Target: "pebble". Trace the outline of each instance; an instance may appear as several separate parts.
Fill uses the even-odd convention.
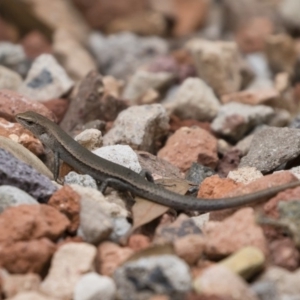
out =
[[[170,85],[174,78],[171,73],[165,72],[154,73],[143,70],[135,72],[127,84],[122,96],[126,99],[129,99],[132,104],[139,104],[143,96],[151,89],[158,91],[160,91]]]
[[[223,260],[218,263],[228,268],[235,273],[241,275],[245,280],[252,278],[256,274],[263,269],[266,259],[265,255],[261,250],[253,246],[250,246],[242,248],[230,256]]]
[[[140,37],[131,33],[126,32],[110,35],[107,37],[99,33],[94,32],[89,37],[89,45],[97,60],[99,68],[103,73],[108,74],[120,79],[128,78],[129,74],[133,74],[138,67],[148,62],[156,56],[167,54],[168,46],[166,41],[158,37]],[[122,55],[122,59],[120,61],[120,55]]]
[[[57,189],[50,180],[50,179],[43,175],[38,173],[36,170],[21,161],[17,159],[8,152],[0,148],[0,185],[12,185],[19,188],[27,193],[37,200],[42,203],[46,203],[50,197]],[[14,172],[11,171],[14,170]]]
[[[3,66],[0,66],[0,89],[17,90],[18,90],[18,88],[21,84],[22,83],[22,79],[20,75],[17,73]]]
[[[68,243],[61,246],[55,253],[52,259],[50,269],[46,277],[41,284],[40,290],[47,295],[61,299],[73,299],[74,289],[83,274],[94,270],[96,254],[96,248],[90,244],[82,243]]]
[[[74,137],[75,141],[76,141],[83,146],[89,150],[92,151],[102,146],[102,135],[101,131],[93,128],[92,128],[82,131],[81,133]]]
[[[138,157],[137,155],[130,146],[126,145],[114,145],[110,146],[105,146],[94,150],[93,153],[107,160],[111,161],[115,163],[123,166],[130,169],[135,172],[139,173],[143,170],[142,169],[139,163]]]
[[[22,292],[13,297],[9,298],[6,299],[8,300],[59,300],[58,298],[50,297],[47,296],[42,293],[35,291],[32,291],[28,292]]]
[[[112,220],[113,224],[113,230],[108,239],[116,243],[119,243],[122,238],[128,233],[132,226],[125,217],[121,217],[117,218],[113,218]]]
[[[54,57],[50,54],[43,54],[34,60],[34,61],[28,73],[24,82],[19,88],[19,92],[28,98],[42,102],[52,99],[61,97],[69,91],[74,84],[65,71],[58,63]]]
[[[187,78],[180,86],[173,97],[171,102],[166,105],[167,110],[182,119],[194,119],[200,121],[210,121],[216,117],[221,106],[218,100],[214,94],[211,88],[202,80],[198,78]]]
[[[229,172],[227,178],[234,180],[236,182],[244,184],[247,184],[258,179],[263,177],[263,174],[254,167],[243,167]]]
[[[274,110],[270,107],[263,105],[258,105],[254,106],[238,103],[233,102],[224,105],[221,107],[217,116],[212,122],[211,127],[214,132],[235,140],[241,139],[245,134],[256,126],[267,122],[274,114]]]
[[[113,276],[117,286],[117,294],[120,300],[130,299],[134,300],[139,299],[147,299],[156,294],[165,294],[170,295],[175,298],[182,299],[183,295],[191,289],[191,278],[187,264],[179,258],[173,255],[160,255],[158,256],[143,257],[135,261],[128,262],[124,264],[116,270]]]
[[[0,188],[0,196],[1,200],[0,205],[0,213],[2,213],[6,208],[23,204],[40,204],[35,199],[25,192],[24,191],[12,186],[6,185],[1,185]]]
[[[199,185],[203,182],[204,179],[211,176],[215,174],[215,172],[213,169],[197,163],[193,162],[191,166],[187,172],[185,176],[185,179]]]
[[[258,299],[248,286],[244,280],[233,272],[224,266],[220,265],[216,265],[208,268],[203,271],[200,276],[195,279],[194,284],[194,288],[198,294],[207,296],[211,295],[228,298],[234,300],[258,300]]]
[[[125,144],[131,146],[133,149],[153,152],[157,147],[155,142],[166,135],[170,125],[168,124],[169,118],[165,110],[161,104],[151,104],[153,105],[132,106],[121,112],[116,119],[112,128],[108,133],[104,135],[103,141],[105,146],[119,144]]]
[[[95,180],[89,175],[88,174],[84,175],[79,174],[73,171],[70,171],[64,178],[64,184],[66,185],[70,185],[74,184],[95,189],[97,189],[97,184]]]
[[[197,162],[203,165],[211,168],[215,168],[218,162],[217,149],[217,139],[212,135],[205,130],[201,128],[197,127],[187,128],[189,127],[182,127],[176,131],[173,135],[169,137],[167,141],[165,146],[159,150],[157,156],[166,160],[178,167],[183,172],[187,171],[191,166],[193,162]]]
[[[106,276],[102,276],[94,272],[90,272],[82,276],[77,283],[75,287],[74,294],[74,300],[115,300],[116,288],[114,281],[110,277]]]
[[[267,127],[254,134],[250,147],[248,154],[244,157],[242,159],[239,167],[246,167],[244,166],[254,167],[263,173],[267,173],[288,162],[296,157],[300,155],[300,134],[297,129],[287,128]]]

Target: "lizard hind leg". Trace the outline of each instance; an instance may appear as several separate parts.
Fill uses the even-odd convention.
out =
[[[154,181],[154,179],[150,171],[146,169],[142,169],[139,174],[148,181],[153,183]]]

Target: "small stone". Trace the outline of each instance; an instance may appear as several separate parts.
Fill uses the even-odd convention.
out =
[[[17,159],[8,152],[0,148],[0,185],[12,185],[17,187],[26,192],[34,198],[43,203],[47,202],[51,195],[55,192],[57,188],[53,184],[48,177],[39,173],[34,169],[28,165]],[[14,170],[14,172],[11,171]]]
[[[226,177],[230,171],[235,170],[238,166],[240,162],[241,154],[240,150],[234,147],[233,147],[225,153],[221,159],[220,159],[217,167],[217,171],[220,177]]]
[[[56,297],[60,299],[72,299],[76,284],[83,274],[93,271],[96,257],[96,249],[94,246],[84,243],[67,243],[59,248],[55,253],[52,259],[49,272],[41,285],[41,291],[53,297]]]
[[[74,292],[74,300],[115,300],[116,288],[114,281],[110,277],[106,276],[102,276],[96,273],[92,272],[84,275],[80,278],[75,287]]]
[[[63,29],[59,29],[55,31],[53,39],[53,48],[54,54],[58,57],[61,64],[70,77],[75,81],[77,81],[83,78],[92,70],[96,69],[96,63],[91,55],[75,37],[67,31]]]
[[[34,101],[14,91],[3,89],[0,92],[0,107],[1,111],[5,116],[6,119],[14,120],[15,115],[27,111],[33,111],[38,113],[44,116],[53,121],[55,121],[54,114],[42,104],[36,101]]]
[[[117,290],[120,300],[131,299],[135,300],[138,299],[147,299],[156,294],[167,294],[172,295],[173,298],[183,299],[183,295],[191,289],[191,279],[188,266],[184,261],[173,255],[161,255],[157,256],[144,257],[134,261],[128,262],[124,264],[116,270],[113,276],[117,286]]]
[[[148,248],[150,245],[150,238],[147,236],[140,234],[134,234],[130,236],[128,240],[128,247],[130,247],[135,252]]]
[[[291,120],[291,113],[285,109],[275,108],[274,111],[275,113],[273,117],[268,121],[267,125],[275,127],[287,127],[287,126]]]
[[[176,221],[170,224],[163,224],[159,225],[156,229],[154,238],[153,242],[157,244],[163,244],[168,242],[172,242],[176,241],[176,239],[184,237],[192,234],[197,235],[201,235],[201,232],[197,225],[196,225],[192,219],[183,214],[182,213],[176,220]]]
[[[213,169],[194,162],[186,174],[185,179],[199,185],[203,182],[204,179],[211,176],[215,174],[215,172]]]
[[[93,207],[98,211],[100,211],[108,216],[113,218],[118,217],[127,217],[128,213],[126,209],[119,205],[113,202],[112,199],[106,199],[109,197],[104,197],[102,193],[95,189],[72,184],[71,187],[76,193],[80,195],[80,204],[81,206],[86,205],[88,210],[89,208],[87,207]],[[95,218],[97,219],[97,215]]]
[[[0,66],[0,89],[17,90],[20,85],[21,85],[22,81],[22,80],[21,76],[17,73],[3,66]]]
[[[113,229],[113,224],[112,219],[103,212],[101,205],[99,205],[99,202],[95,202],[91,199],[81,199],[80,204],[80,223],[78,231],[78,236],[82,237],[85,242],[97,245],[103,240],[107,238],[111,233]]]
[[[97,258],[98,265],[97,269],[99,270],[100,274],[107,276],[112,276],[116,269],[132,255],[133,255],[134,251],[130,248],[126,247],[121,247],[118,245],[112,242],[104,241],[106,242],[103,242],[99,245],[98,250]]]
[[[281,2],[279,6],[279,13],[287,27],[291,29],[299,29],[300,27],[300,22],[298,18],[297,12],[300,8],[300,3],[296,0],[286,0],[282,2]]]
[[[52,207],[44,204],[36,205],[27,205],[23,204],[18,206],[7,208],[0,216],[1,231],[0,232],[0,243],[9,243],[19,241],[25,241],[45,237],[54,241],[61,237],[69,224],[68,218]]]
[[[158,157],[166,160],[178,167],[184,172],[188,170],[191,166],[193,162],[197,162],[204,165],[208,167],[215,168],[217,164],[218,160],[217,151],[217,141],[215,137],[214,137],[205,130],[198,127],[191,128],[183,127],[178,130],[168,139],[166,144],[158,153]]]
[[[251,289],[257,296],[259,300],[271,300],[269,299],[279,300],[276,285],[272,282],[266,282],[268,281],[262,282],[257,281],[253,284],[251,285]]]
[[[291,271],[295,271],[299,266],[300,259],[300,255],[294,242],[289,238],[284,238],[272,241],[269,245],[270,253],[270,260],[272,264],[283,268]]]
[[[235,273],[239,274],[241,276],[245,279],[249,279],[254,275],[261,271],[264,266],[265,260],[266,259],[264,253],[259,249],[255,247],[249,246],[241,249],[227,258],[219,262],[219,264],[224,266],[228,268]]]
[[[19,91],[22,94],[34,100],[41,101],[41,102],[60,97],[70,90],[73,85],[73,81],[67,75],[62,67],[58,64],[56,60],[52,55],[48,54],[44,54],[36,58],[31,68],[28,73],[24,83],[20,86]]]
[[[47,204],[53,207],[54,207],[63,214],[69,219],[70,223],[68,227],[68,232],[72,234],[76,233],[77,230],[79,226],[80,199],[80,197],[70,186],[66,185],[60,189],[53,194],[49,200]]]
[[[240,277],[224,266],[220,265],[216,265],[208,268],[204,270],[200,276],[194,281],[194,288],[198,294],[204,295],[217,296],[228,298],[234,300],[241,300],[239,299],[248,300],[257,300],[257,298],[247,285],[245,281]]]
[[[1,213],[7,208],[24,204],[40,204],[35,199],[25,192],[15,187],[7,185],[1,185],[0,188],[0,200],[1,198],[0,207],[0,213]]]
[[[275,169],[279,166],[299,156],[300,152],[300,134],[297,129],[287,128],[267,127],[254,134],[248,154],[244,157],[242,159],[239,167],[246,167],[244,166],[254,167],[263,173],[267,173]]]
[[[266,269],[265,273],[260,276],[257,282],[264,283],[272,283],[276,286],[277,294],[278,299],[297,299],[300,293],[300,289],[299,282],[300,272],[299,268],[296,272],[291,272],[279,267],[271,266]]]
[[[221,95],[238,91],[240,88],[242,79],[240,71],[241,69],[241,60],[237,45],[233,42],[219,41],[211,41],[200,39],[192,39],[187,43],[186,48],[192,52],[197,70],[198,76],[208,84],[214,91],[217,95]],[[232,76],[228,76],[229,73]]]
[[[46,238],[39,238],[41,239],[26,241],[20,241],[12,243],[1,243],[0,252],[0,263],[1,267],[5,268],[9,273],[16,274],[37,273],[41,275],[45,273],[48,268],[51,258],[56,249],[56,245]]]
[[[128,32],[119,33],[107,36],[107,37],[99,33],[94,33],[89,36],[89,45],[97,60],[99,68],[103,73],[108,74],[120,79],[125,79],[134,73],[138,67],[145,64],[153,59],[153,57],[167,54],[168,48],[168,44],[164,39],[157,37],[140,37]],[[120,60],[120,53],[122,53],[122,60]]]
[[[127,85],[123,93],[123,98],[129,99],[132,104],[139,104],[141,100],[145,95],[148,90],[153,89],[157,91],[160,91],[168,86],[172,83],[174,77],[171,73],[163,72],[158,73],[154,73],[143,70],[138,70],[131,78]]]
[[[39,292],[35,291],[30,291],[32,292],[22,292],[11,298],[7,298],[7,300],[60,300],[57,298],[49,297]]]
[[[49,109],[55,116],[58,124],[61,122],[64,116],[67,111],[69,106],[69,102],[65,99],[53,99],[43,102],[43,105]]]
[[[205,241],[204,237],[198,234],[190,234],[182,237],[178,237],[178,238],[174,240],[174,249],[176,254],[187,263],[187,264],[192,265],[198,261],[200,259],[204,252],[205,246]]]
[[[1,283],[2,291],[6,298],[12,297],[20,293],[28,291],[38,291],[41,280],[40,276],[36,274],[27,274],[23,275],[17,274],[10,274],[7,272],[3,270],[1,273]]]
[[[229,255],[246,246],[252,246],[256,247],[265,254],[268,252],[267,247],[267,243],[261,227],[257,225],[253,209],[251,208],[242,208],[222,222],[218,222],[212,221],[208,222],[204,228],[204,234],[206,238],[206,245],[205,252],[208,256],[217,257]]]
[[[75,184],[78,185],[85,187],[94,188],[92,189],[97,189],[97,184],[95,180],[89,175],[88,174],[84,175],[79,174],[73,171],[70,171],[64,178],[64,184],[69,185]]]
[[[247,155],[250,149],[250,148],[254,134],[250,134],[246,136],[237,143],[235,147],[240,150],[241,155],[243,156]]]
[[[165,110],[161,104],[154,104],[150,105],[133,106],[121,112],[116,119],[112,128],[103,138],[104,145],[125,144],[129,145],[134,149],[152,152],[158,147],[154,141],[157,141],[167,134],[169,127],[168,123],[169,119]]]
[[[139,173],[143,170],[142,169],[139,163],[137,154],[136,154],[130,146],[126,145],[114,145],[110,146],[107,146],[99,148],[94,150],[93,153],[107,160],[111,161],[115,163],[123,166],[130,169],[135,172]]]
[[[89,150],[92,151],[102,146],[102,134],[99,130],[91,128],[92,129],[87,129],[83,131],[74,138],[77,142]]]
[[[230,171],[227,177],[228,178],[233,180],[236,182],[244,184],[247,184],[253,181],[262,177],[263,177],[263,174],[255,168],[253,167],[243,167],[236,170]]]
[[[270,107],[262,105],[252,106],[244,104],[236,103],[230,103],[223,105],[219,111],[218,116],[214,120],[211,125],[212,130],[217,133],[233,139],[238,140],[242,138],[248,131],[252,129],[256,126],[267,122],[274,114],[274,110]]]
[[[128,233],[132,226],[125,217],[118,217],[120,218],[116,218],[112,219],[113,225],[113,230],[108,239],[116,243],[120,243],[120,240]]]
[[[202,80],[198,78],[187,78],[181,85],[180,87],[173,97],[172,102],[168,103],[166,107],[169,111],[177,116],[182,119],[194,119],[200,121],[211,121],[217,115],[220,108],[220,104],[218,100],[214,94],[211,88]]]

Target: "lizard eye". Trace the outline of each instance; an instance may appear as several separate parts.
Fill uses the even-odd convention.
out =
[[[26,121],[27,125],[31,126],[35,124],[34,123],[33,121],[27,121],[29,120]]]

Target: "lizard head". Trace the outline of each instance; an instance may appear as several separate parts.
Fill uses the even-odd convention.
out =
[[[46,129],[44,125],[46,125],[47,121],[47,119],[41,115],[32,111],[25,111],[27,112],[17,114],[15,117],[18,123],[19,123],[24,127],[32,132],[35,136],[39,137],[45,133],[46,133]]]

